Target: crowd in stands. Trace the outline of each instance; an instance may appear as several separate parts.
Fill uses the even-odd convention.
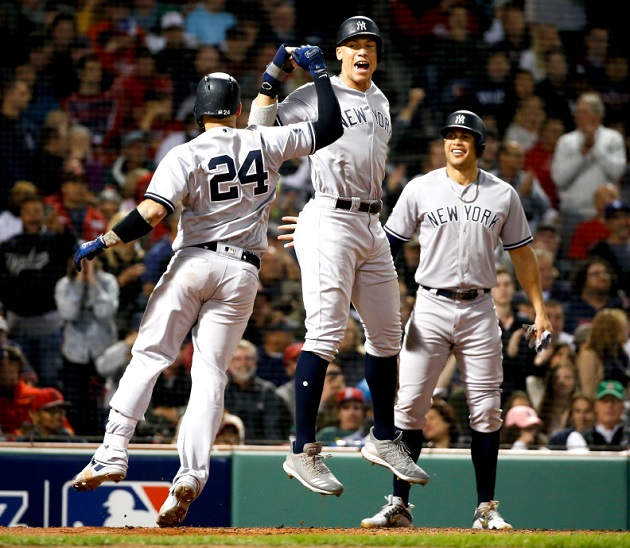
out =
[[[335,32],[340,21],[363,10],[362,2],[340,5],[331,21],[310,3],[287,0],[171,0],[13,0],[0,5],[0,310],[0,438],[12,441],[92,441],[102,437],[109,402],[130,355],[148,297],[170,261],[178,217],[177,210],[142,240],[110,249],[77,273],[70,261],[78,244],[108,230],[142,200],[157,164],[171,148],[200,134],[192,111],[197,81],[208,72],[227,71],[240,81],[245,106],[238,125],[247,125],[249,103],[256,95],[264,65],[280,44],[318,43],[334,71]],[[496,249],[497,283],[492,292],[503,337],[503,447],[518,449],[625,449],[630,438],[630,126],[630,51],[612,1],[576,2],[521,0],[378,0],[368,5],[383,35],[386,50],[374,80],[390,99],[393,130],[381,219],[386,220],[403,187],[412,177],[446,165],[439,130],[445,115],[458,107],[476,111],[487,125],[486,147],[479,165],[513,185],[520,195],[534,238],[548,315],[554,326],[552,346],[538,355],[525,341],[523,324],[532,323],[532,309],[517,283],[507,255]],[[217,443],[285,444],[293,430],[295,408],[293,377],[304,334],[300,275],[295,254],[276,240],[281,216],[297,215],[312,193],[305,159],[285,164],[269,230],[269,251],[264,255],[254,312],[228,371],[225,420]],[[329,366],[318,421],[321,442],[339,445],[360,445],[371,423],[371,407],[363,371],[363,332],[359,317],[352,309],[338,355]],[[185,342],[176,362],[161,375],[145,420],[138,426],[134,443],[172,443],[188,399],[192,345]],[[426,447],[462,447],[470,443],[464,396],[454,359],[440,378],[425,430]],[[409,315],[417,288],[413,276],[421,250],[413,239],[397,257],[403,322]],[[286,79],[281,97],[309,79],[301,70]]]

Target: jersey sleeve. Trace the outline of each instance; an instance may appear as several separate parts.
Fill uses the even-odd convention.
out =
[[[421,184],[421,178],[417,178],[410,181],[404,188],[393,209],[391,214],[384,227],[385,231],[393,236],[404,241],[408,241],[417,233],[420,215],[419,211],[421,198],[419,195],[418,189]]]
[[[533,238],[520,198],[514,188],[509,187],[510,197],[508,213],[500,235],[505,250],[512,250],[523,246],[532,242]]]
[[[189,149],[186,144],[177,146],[170,150],[158,166],[145,193],[145,197],[153,200],[162,205],[168,210],[169,214],[173,213],[176,205],[185,198],[187,191],[187,185],[191,168],[191,163],[186,158],[185,151]]]
[[[275,166],[280,166],[285,160],[309,155],[315,153],[316,138],[312,123],[308,122],[303,122],[283,127],[259,127],[255,126],[252,128],[260,131],[263,144],[265,151],[265,158]]]

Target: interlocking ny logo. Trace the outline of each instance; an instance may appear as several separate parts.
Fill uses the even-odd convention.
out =
[[[366,22],[362,20],[358,21],[357,22],[357,31],[362,31],[366,30],[367,26],[366,27]]]
[[[464,124],[465,122],[465,116],[460,114],[461,115],[457,115],[455,121],[456,124]]]

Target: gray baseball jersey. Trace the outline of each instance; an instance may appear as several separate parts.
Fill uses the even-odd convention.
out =
[[[445,168],[440,168],[410,181],[403,190],[385,226],[387,232],[400,239],[407,241],[417,233],[421,251],[421,260],[415,275],[416,282],[421,285],[436,288],[493,288],[496,284],[496,267],[492,251],[501,243],[504,249],[511,250],[530,243],[533,238],[518,195],[511,185],[480,169],[478,183],[462,187],[449,179]]]
[[[316,191],[328,195],[346,197],[357,197],[363,200],[373,200],[380,199],[382,195],[382,185],[385,175],[387,148],[392,132],[388,99],[373,82],[366,92],[351,89],[335,76],[330,79],[341,107],[344,129],[344,135],[331,146],[322,148],[310,157],[312,182]],[[297,89],[278,105],[278,120],[283,125],[300,121],[317,119],[317,99],[314,85],[310,83]]]
[[[225,127],[217,127],[205,132],[189,142],[172,148],[157,168],[144,196],[161,204],[171,212],[180,200],[183,206],[178,232],[173,244],[173,251],[205,242],[219,241],[260,254],[267,249],[267,224],[270,206],[274,199],[279,176],[278,169],[284,160],[312,154],[315,148],[315,134],[310,122],[283,128],[270,128],[255,126],[242,130]]]

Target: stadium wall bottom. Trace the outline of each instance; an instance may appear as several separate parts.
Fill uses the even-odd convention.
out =
[[[384,504],[384,496],[391,493],[391,475],[385,468],[373,467],[354,449],[329,449],[334,458],[326,462],[346,487],[342,497],[326,497],[309,492],[296,480],[289,480],[281,467],[287,448],[241,447],[237,450],[217,449],[213,452],[209,482],[199,498],[191,506],[184,525],[196,527],[358,527],[362,518],[372,515]],[[106,483],[93,492],[77,493],[70,487],[70,479],[86,464],[93,453],[96,445],[48,446],[27,447],[21,444],[3,444],[0,450],[0,526],[28,525],[34,527],[75,526],[153,526],[179,462],[174,446],[131,446],[128,479],[117,484]],[[585,455],[537,451],[525,453],[500,451],[496,497],[500,501],[502,514],[518,529],[591,529],[630,530],[630,454],[593,453]],[[421,527],[469,527],[476,504],[473,470],[468,450],[422,451],[421,464],[432,478],[425,487],[414,486],[411,493],[415,526]]]

